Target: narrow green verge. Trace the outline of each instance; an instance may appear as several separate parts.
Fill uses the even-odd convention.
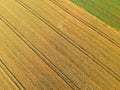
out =
[[[75,3],[83,8],[97,17],[102,20],[106,23],[112,26],[113,27],[118,28],[116,29],[120,30],[120,0],[70,0],[74,3]]]

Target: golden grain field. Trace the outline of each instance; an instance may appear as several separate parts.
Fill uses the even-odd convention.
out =
[[[1,0],[0,7],[0,90],[81,90],[120,90],[120,33],[113,28],[98,19],[83,9],[77,6],[68,0]]]

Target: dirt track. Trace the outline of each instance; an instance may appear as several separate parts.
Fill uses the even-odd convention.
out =
[[[0,7],[0,46],[1,44],[0,51],[0,76],[2,77],[0,83],[2,86],[0,89],[4,89],[7,86],[9,90],[18,88],[22,89],[33,90],[53,89],[58,90],[58,89],[63,90],[69,90],[73,89],[77,90],[82,89],[87,89],[100,90],[98,89],[107,90],[119,90],[120,86],[120,33],[96,18],[81,8],[78,7],[69,1],[67,0],[8,0],[1,0]],[[5,78],[6,82],[2,81],[2,78]]]

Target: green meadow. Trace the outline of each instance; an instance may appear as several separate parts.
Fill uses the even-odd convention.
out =
[[[103,21],[108,24],[115,28],[118,28],[116,29],[120,30],[120,0],[70,0],[75,3],[89,12]]]

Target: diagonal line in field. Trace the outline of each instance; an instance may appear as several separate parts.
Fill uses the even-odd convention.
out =
[[[105,70],[117,80],[120,82],[120,76],[112,70],[107,66],[100,61],[95,57],[92,55],[85,49],[81,46],[79,45],[71,39],[66,35],[60,31],[59,30],[59,29],[55,27],[55,26],[50,23],[43,17],[35,11],[33,10],[27,5],[21,1],[20,0],[16,0],[16,2],[20,3],[19,4],[30,12],[40,20],[44,22],[46,24],[51,28],[53,29],[51,30],[53,30],[62,37],[74,46],[80,51],[84,53],[86,55],[97,64]]]

